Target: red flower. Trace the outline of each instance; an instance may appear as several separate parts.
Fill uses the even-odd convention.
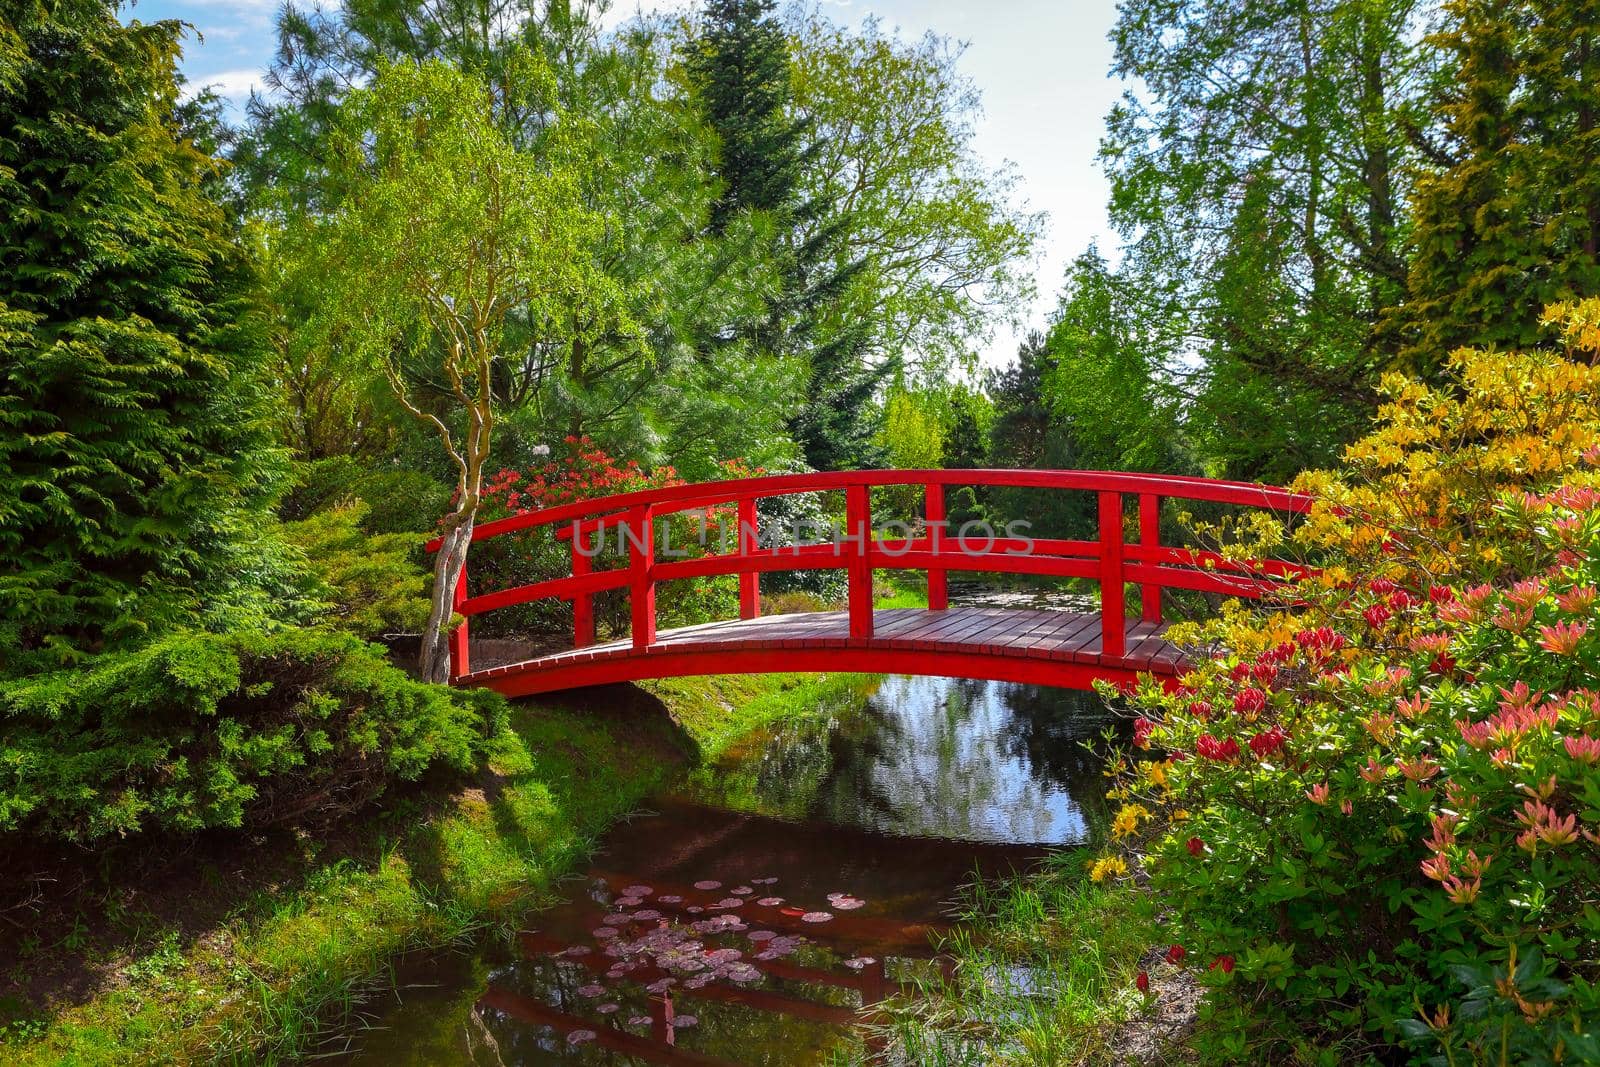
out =
[[[1179,964],[1185,957],[1186,951],[1181,945],[1172,944],[1165,955],[1166,960],[1170,963],[1175,964]]]
[[[1266,695],[1262,690],[1252,687],[1247,687],[1239,692],[1234,699],[1234,712],[1241,714],[1249,714],[1258,713],[1266,707],[1267,700]]]
[[[1374,594],[1383,595],[1395,591],[1396,585],[1392,580],[1379,578],[1374,580],[1369,583],[1369,588]]]
[[[1133,744],[1140,749],[1146,749],[1149,745],[1150,734],[1154,724],[1151,720],[1141,717],[1134,722]]]
[[[1232,973],[1235,965],[1235,960],[1233,956],[1224,954],[1217,957],[1212,963],[1208,969],[1213,970],[1219,969],[1226,973]]]
[[[1368,625],[1375,629],[1380,627],[1391,618],[1391,613],[1387,607],[1380,603],[1375,603],[1366,609],[1362,616]]]
[[[1249,742],[1250,749],[1259,758],[1266,758],[1283,747],[1286,736],[1279,727],[1274,726],[1267,731],[1254,735]]]
[[[1203,734],[1196,743],[1196,753],[1204,758],[1216,761],[1226,761],[1236,758],[1239,754],[1239,747],[1236,741],[1232,738],[1220,740],[1209,734]]]
[[[1202,700],[1198,700],[1190,703],[1188,709],[1191,714],[1203,721],[1207,720],[1211,717],[1213,710],[1212,706],[1209,702]]]
[[[1149,977],[1146,971],[1142,970],[1138,972],[1135,983],[1138,990],[1142,993],[1148,993],[1149,989]]]
[[[1205,845],[1202,839],[1198,837],[1191,837],[1186,841],[1186,846],[1191,856],[1198,857],[1204,853],[1205,849]]]

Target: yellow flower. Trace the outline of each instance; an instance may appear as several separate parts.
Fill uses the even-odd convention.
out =
[[[1151,817],[1151,813],[1139,803],[1122,806],[1113,820],[1112,830],[1114,837],[1120,839],[1136,832],[1139,824],[1139,819],[1147,819]]]
[[[1125,876],[1128,872],[1127,864],[1121,857],[1114,856],[1098,859],[1093,865],[1090,872],[1091,881],[1098,883],[1104,881],[1108,876],[1115,877]]]

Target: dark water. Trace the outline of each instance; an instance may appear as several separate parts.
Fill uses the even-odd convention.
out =
[[[1099,764],[1084,745],[1104,727],[1104,711],[1094,694],[962,680],[892,677],[867,699],[746,738],[717,765],[691,774],[605,838],[591,868],[558,907],[533,916],[511,946],[491,946],[475,957],[432,958],[402,975],[402,992],[358,1038],[349,1062],[368,1064],[600,1064],[793,1065],[825,1063],[844,1043],[862,1009],[946,965],[936,947],[949,928],[950,903],[967,882],[1024,868],[1047,847],[1087,841],[1103,787]]]

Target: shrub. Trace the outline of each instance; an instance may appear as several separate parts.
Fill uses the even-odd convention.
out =
[[[393,780],[413,780],[435,763],[470,770],[482,741],[502,729],[506,706],[496,695],[421,684],[386,662],[380,649],[347,634],[315,629],[286,629],[267,633],[175,633],[138,651],[103,654],[86,667],[0,683],[0,831],[21,831],[86,843],[145,830],[193,831],[214,827],[250,827],[350,812],[378,795]]]
[[[450,488],[434,478],[419,471],[375,468],[351,456],[338,456],[295,464],[295,484],[278,506],[279,515],[287,521],[302,521],[329,510],[358,503],[366,508],[359,522],[362,530],[375,534],[418,533],[430,530],[437,519],[449,510]]]
[[[300,521],[283,524],[284,537],[305,554],[307,575],[305,594],[323,603],[326,622],[372,640],[393,633],[420,633],[430,609],[428,594],[430,576],[420,563],[422,534],[366,534],[362,528],[367,506],[360,502],[333,507]]]
[[[647,470],[632,461],[620,462],[586,438],[571,437],[566,454],[523,472],[505,468],[488,479],[478,523],[598,497],[685,484],[670,465]],[[475,589],[501,589],[569,575],[571,564],[569,542],[556,539],[553,526],[518,534],[511,534],[475,544],[469,556],[468,572]],[[669,583],[658,591],[658,622],[663,626],[687,624],[737,615],[737,580],[732,576]],[[687,550],[689,557],[720,549],[725,528],[729,544],[733,544],[735,513],[730,506],[672,515],[667,535],[673,547]],[[562,631],[571,626],[570,609],[560,602],[543,601],[499,611],[474,620],[475,632],[490,634],[523,631]],[[614,631],[625,626],[629,616],[625,589],[595,595],[596,620]],[[606,537],[606,547],[592,562],[596,570],[626,565],[626,556],[618,550],[614,531]],[[730,460],[729,472],[745,470]]]
[[[1099,878],[1148,874],[1150,886],[1172,910],[1173,935],[1215,988],[1210,1007],[1225,1024],[1210,1028],[1216,1054],[1255,1060],[1285,1053],[1308,1036],[1349,1045],[1400,1045],[1429,1062],[1597,1062],[1600,1046],[1592,1032],[1600,996],[1600,635],[1593,626],[1600,557],[1600,369],[1547,356],[1463,351],[1452,357],[1460,386],[1439,391],[1391,378],[1377,431],[1348,450],[1346,469],[1299,479],[1318,503],[1294,537],[1324,568],[1278,604],[1227,607],[1219,618],[1174,635],[1196,650],[1196,666],[1171,693],[1148,681],[1139,688],[1135,745],[1148,753],[1124,761],[1113,833],[1123,847],[1096,866]],[[1580,327],[1600,306],[1557,310],[1570,341],[1596,347]],[[1270,533],[1247,551],[1276,549]]]
[[[762,598],[761,612],[766,615],[779,615],[833,611],[836,605],[830,605],[815,594],[803,591],[778,592]]]

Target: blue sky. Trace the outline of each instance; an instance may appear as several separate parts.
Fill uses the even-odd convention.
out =
[[[821,5],[835,21],[853,23],[872,14],[914,38],[929,30],[969,43],[961,66],[982,90],[985,114],[977,130],[976,147],[985,160],[1013,162],[1021,175],[1020,193],[1033,209],[1048,212],[1048,225],[1036,266],[1039,294],[1027,324],[1041,327],[1054,304],[1066,263],[1094,240],[1109,254],[1115,245],[1106,216],[1107,184],[1094,159],[1104,117],[1121,90],[1107,75],[1112,55],[1107,35],[1115,19],[1115,0],[827,0]],[[149,21],[174,17],[192,23],[200,38],[188,41],[183,69],[194,84],[210,84],[233,101],[245,100],[271,58],[279,0],[141,0],[124,11],[125,17]],[[692,0],[625,0],[610,11],[609,20],[617,22],[641,8],[645,11],[686,8]],[[1003,363],[1014,353],[1019,332],[1001,327],[985,352],[985,363]]]

